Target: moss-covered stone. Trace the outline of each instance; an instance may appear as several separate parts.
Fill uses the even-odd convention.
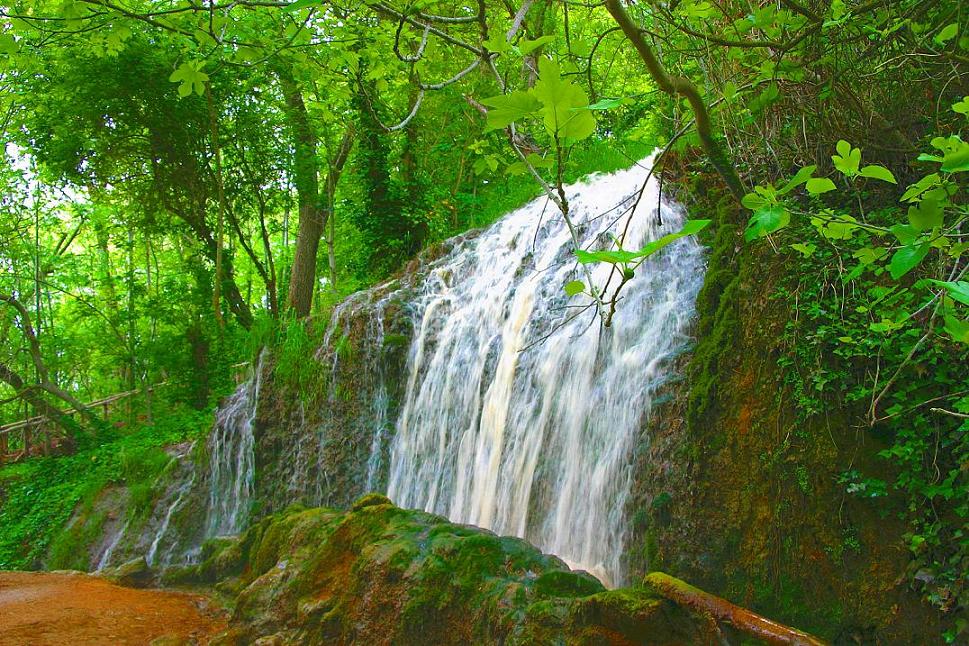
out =
[[[182,583],[209,582],[225,577],[239,588],[227,643],[301,643],[356,644],[669,644],[704,643],[713,638],[708,625],[692,617],[688,611],[644,589],[609,591],[587,573],[570,571],[560,559],[542,553],[520,539],[497,536],[484,530],[452,524],[428,513],[398,509],[382,496],[369,495],[357,501],[348,513],[325,509],[291,509],[260,521],[237,539],[207,546],[204,563],[182,573]]]
[[[151,586],[154,582],[156,577],[155,573],[149,566],[143,557],[139,557],[111,569],[103,571],[101,575],[105,578],[121,586],[133,588],[145,588]]]

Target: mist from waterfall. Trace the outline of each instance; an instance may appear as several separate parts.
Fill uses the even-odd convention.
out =
[[[653,404],[654,392],[671,377],[670,360],[689,344],[688,329],[703,274],[703,252],[693,239],[683,239],[647,261],[625,287],[610,328],[601,327],[593,309],[582,309],[590,297],[566,298],[564,284],[583,277],[575,263],[568,229],[553,204],[542,198],[514,212],[433,265],[412,305],[416,323],[409,356],[406,392],[391,445],[388,494],[396,504],[442,514],[456,522],[472,524],[524,538],[615,585],[623,583],[624,514],[631,486],[633,453]],[[603,248],[628,225],[624,248],[633,249],[683,226],[684,211],[668,202],[659,203],[657,182],[651,179],[629,219],[648,173],[649,159],[626,171],[594,177],[567,188],[567,194],[584,249]],[[597,286],[606,285],[612,267],[604,264],[592,268]]]

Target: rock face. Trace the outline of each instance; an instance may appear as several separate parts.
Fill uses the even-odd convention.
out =
[[[559,558],[543,554],[521,539],[501,537],[477,528],[452,524],[439,516],[397,508],[381,495],[371,494],[357,501],[349,512],[320,508],[293,508],[263,519],[238,538],[208,543],[200,565],[171,570],[164,576],[169,583],[211,585],[236,599],[229,631],[221,643],[328,644],[691,644],[716,643],[720,633],[715,623],[645,588],[607,591],[598,580],[583,572],[570,570]]]

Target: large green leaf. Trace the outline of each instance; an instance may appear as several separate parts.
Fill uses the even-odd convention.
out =
[[[836,186],[833,181],[828,178],[811,178],[806,183],[806,190],[813,195],[817,195],[836,190]]]
[[[527,55],[533,52],[543,45],[553,42],[555,40],[555,36],[551,35],[546,35],[533,40],[523,40],[518,43],[519,50],[522,54]]]
[[[579,280],[571,281],[564,286],[564,291],[566,292],[567,296],[571,297],[581,293],[585,290],[585,283]]]
[[[769,205],[755,211],[749,220],[748,225],[745,231],[745,239],[748,243],[756,238],[762,237],[786,227],[790,222],[790,214],[782,205]]]
[[[179,97],[185,97],[191,94],[193,91],[200,96],[204,94],[205,90],[205,85],[209,78],[207,74],[201,71],[203,63],[199,61],[197,62],[187,62],[182,64],[170,75],[169,80],[171,82],[179,83],[178,91]]]
[[[850,177],[858,174],[861,158],[861,150],[853,147],[845,140],[840,140],[836,146],[837,154],[832,156],[832,160],[836,169],[837,169],[845,175]]]
[[[637,254],[638,257],[643,258],[650,256],[675,241],[684,237],[697,233],[710,224],[711,220],[689,220],[679,232],[668,234],[660,238],[645,245]]]
[[[595,119],[589,110],[575,110],[589,106],[588,99],[583,89],[577,84],[561,76],[559,66],[548,58],[540,58],[539,63],[539,78],[531,92],[532,96],[542,104],[541,111],[546,128],[551,135],[574,142],[590,136],[595,130]]]
[[[953,281],[947,282],[933,279],[928,281],[947,290],[948,294],[955,300],[969,306],[969,282],[965,281]]]
[[[680,231],[666,235],[647,244],[638,251],[616,250],[607,250],[590,252],[576,249],[575,254],[579,262],[585,264],[597,262],[605,262],[613,264],[627,263],[648,257],[672,243],[684,237],[698,233],[710,224],[711,220],[689,220]]]
[[[947,312],[944,316],[944,329],[950,336],[954,340],[961,343],[969,344],[969,320],[963,320]]]
[[[785,195],[798,186],[811,180],[813,173],[817,168],[813,164],[800,169],[785,185],[778,190],[778,195]]]
[[[942,208],[938,201],[929,197],[925,197],[916,205],[908,208],[908,219],[911,226],[919,231],[928,231],[943,224],[944,213]]]
[[[919,265],[929,252],[930,248],[928,244],[923,243],[921,244],[914,244],[905,246],[896,251],[891,260],[888,267],[891,275],[893,279],[897,280]]]
[[[894,184],[898,184],[891,171],[884,167],[879,165],[868,165],[860,169],[860,174],[864,177],[876,179]]]
[[[578,261],[583,264],[587,264],[599,262],[604,262],[612,264],[618,264],[631,262],[639,258],[636,252],[621,250],[607,250],[593,251],[575,250],[575,254]]]
[[[506,95],[502,95],[481,99],[482,104],[491,108],[488,112],[487,119],[487,131],[502,129],[532,113],[540,109],[541,105],[537,99],[527,92],[517,91]]]

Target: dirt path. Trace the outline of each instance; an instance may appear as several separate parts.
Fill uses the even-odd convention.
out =
[[[137,590],[117,586],[97,577],[77,574],[14,572],[0,572],[0,646],[39,646],[144,645],[159,637],[181,638],[187,644],[193,643],[206,644],[211,637],[225,629],[225,619],[205,597],[177,592],[154,590]]]

